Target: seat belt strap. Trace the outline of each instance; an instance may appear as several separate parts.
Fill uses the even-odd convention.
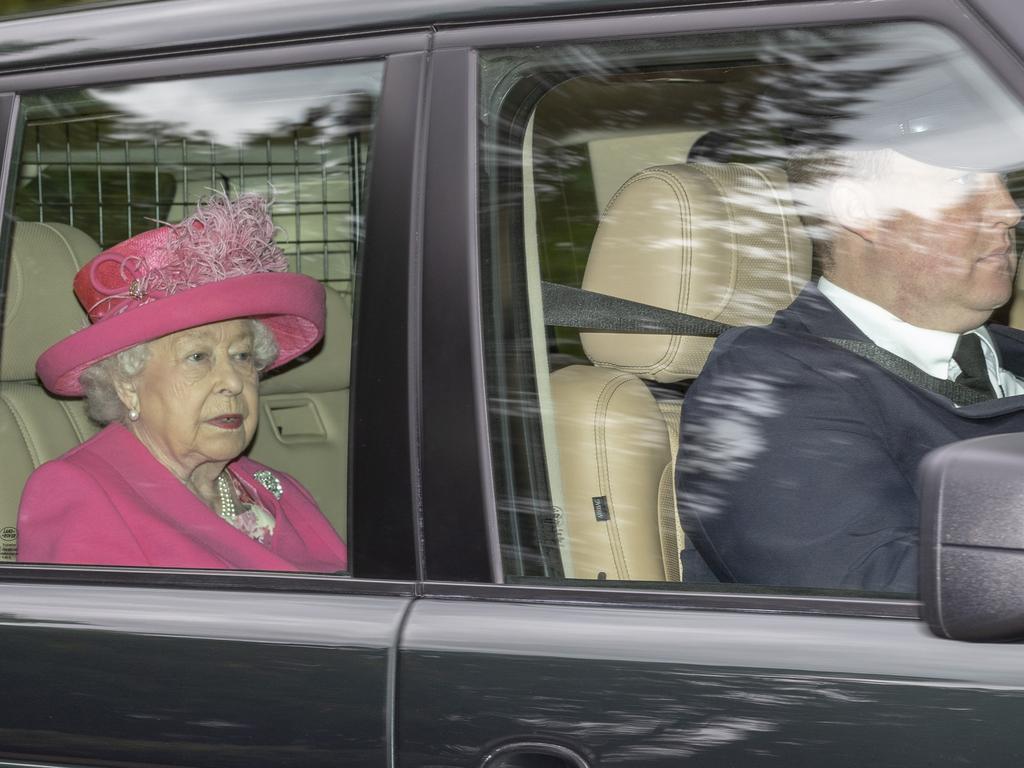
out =
[[[933,377],[902,358],[870,342],[835,338],[827,338],[829,342],[856,354],[876,364],[904,380],[951,400],[957,406],[971,405],[992,399],[991,395],[987,395],[977,390],[949,380]]]
[[[688,336],[717,337],[733,326],[714,321],[612,296],[549,282],[542,282],[542,291],[544,322],[548,325],[600,332],[683,335]]]
[[[633,301],[555,283],[542,282],[544,324],[595,332],[633,333],[717,337],[734,326]],[[907,361],[871,342],[836,338],[825,338],[831,343],[872,362],[903,380],[946,398],[958,406],[970,405],[991,399],[978,391],[951,381],[931,376]]]

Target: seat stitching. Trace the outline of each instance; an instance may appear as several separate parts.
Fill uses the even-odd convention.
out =
[[[73,413],[68,403],[64,401],[58,401],[65,413],[70,423],[79,443],[85,442],[86,437],[82,431],[76,417]]]
[[[74,249],[68,240],[60,230],[48,223],[43,222],[39,222],[41,226],[54,233],[64,244],[67,249],[67,254],[76,268],[76,270],[81,267],[76,258]]]
[[[605,490],[608,499],[609,523],[607,534],[614,559],[621,562],[621,569],[627,581],[629,578],[629,568],[624,556],[612,492],[610,478],[604,458],[606,451],[601,449],[605,442],[604,420],[600,418],[602,410],[607,408],[607,404],[618,389],[634,378],[628,375],[621,375],[611,380],[603,387],[595,405],[594,424],[596,429],[595,438],[595,455],[599,476],[599,490]]]
[[[782,231],[785,254],[785,263],[787,275],[787,285],[790,298],[794,300],[798,292],[796,278],[794,274],[794,266],[793,245],[789,220],[787,216],[786,200],[781,187],[776,184],[762,169],[752,168],[753,172],[764,181],[773,194],[774,200],[779,209],[779,215],[782,220]]]
[[[680,227],[680,242],[684,244],[688,252],[685,258],[686,267],[678,275],[677,297],[682,295],[682,306],[677,302],[676,311],[686,311],[690,306],[693,287],[693,278],[694,248],[693,203],[684,184],[676,176],[671,176],[671,181],[678,187],[678,191],[674,189],[679,204],[678,209],[682,211],[684,204],[688,215],[681,216],[678,223]],[[655,376],[668,369],[676,358],[684,340],[678,335],[671,335],[668,340],[668,345],[661,359],[652,367],[649,375]]]
[[[18,315],[24,300],[24,290],[23,285],[24,281],[23,270],[19,260],[12,258],[10,260],[10,266],[8,274],[7,300],[8,306],[4,306],[4,312],[12,323]]]
[[[739,276],[738,249],[734,224],[735,220],[734,207],[720,178],[705,167],[695,165],[693,169],[702,176],[715,188],[726,210],[729,221],[730,236],[732,243],[732,250],[730,282],[724,298],[720,303],[719,308],[709,319],[718,319],[726,312],[734,297]],[[742,171],[737,175],[742,176]]]
[[[673,174],[659,167],[646,169],[627,181],[613,197],[605,209],[605,214],[617,199],[629,187],[641,181],[655,180],[664,184],[675,198],[679,209],[691,210],[690,201],[684,188]],[[682,342],[681,338],[671,335],[665,349],[658,361],[637,365],[619,365],[614,360],[600,359],[595,355],[590,358],[595,365],[612,367],[644,375],[655,376],[668,368],[670,363],[675,357]],[[684,304],[688,302],[688,295],[690,288],[690,281],[685,279],[687,296],[683,298]],[[679,277],[679,284],[684,283],[684,276],[681,270]],[[683,293],[681,286],[676,295]],[[680,224],[688,223],[681,219]]]
[[[8,408],[18,427],[22,434],[22,438],[25,443],[34,467],[38,467],[41,462],[39,452],[34,443],[20,414],[11,402],[8,394],[2,393],[0,397]]]

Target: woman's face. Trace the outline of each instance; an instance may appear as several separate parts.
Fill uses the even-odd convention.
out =
[[[183,480],[188,480],[197,467],[208,464],[223,464],[237,457],[248,445],[254,435],[258,420],[258,373],[254,363],[252,324],[247,320],[232,320],[202,326],[169,335],[150,343],[151,354],[142,371],[132,382],[122,385],[121,395],[127,406],[139,411],[139,418],[133,425],[136,434],[157,459]]]

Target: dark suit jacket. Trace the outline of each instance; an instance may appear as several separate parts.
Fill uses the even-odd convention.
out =
[[[917,592],[918,464],[926,452],[951,442],[990,434],[1024,431],[1024,396],[1009,397],[958,408],[945,398],[902,380],[875,364],[824,340],[829,337],[868,340],[854,324],[810,284],[790,307],[778,313],[770,326],[732,329],[718,339],[703,372],[688,391],[684,404],[676,481],[682,524],[689,540],[719,580],[768,585],[840,588],[876,591]],[[1024,376],[1024,333],[994,325],[988,327],[1007,370]],[[696,568],[687,569],[684,557],[684,579],[697,580]]]

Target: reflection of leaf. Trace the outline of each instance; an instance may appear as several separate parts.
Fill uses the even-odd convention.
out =
[[[884,41],[861,29],[849,30],[795,30],[784,32],[777,38],[767,38],[759,54],[760,67],[754,81],[759,93],[750,113],[729,115],[747,129],[760,130],[771,127],[782,129],[790,142],[803,145],[831,146],[839,144],[845,137],[842,132],[842,119],[858,115],[864,105],[869,104],[893,82],[934,64],[930,57],[915,60],[885,48]],[[730,102],[727,88],[724,102],[728,111]]]

